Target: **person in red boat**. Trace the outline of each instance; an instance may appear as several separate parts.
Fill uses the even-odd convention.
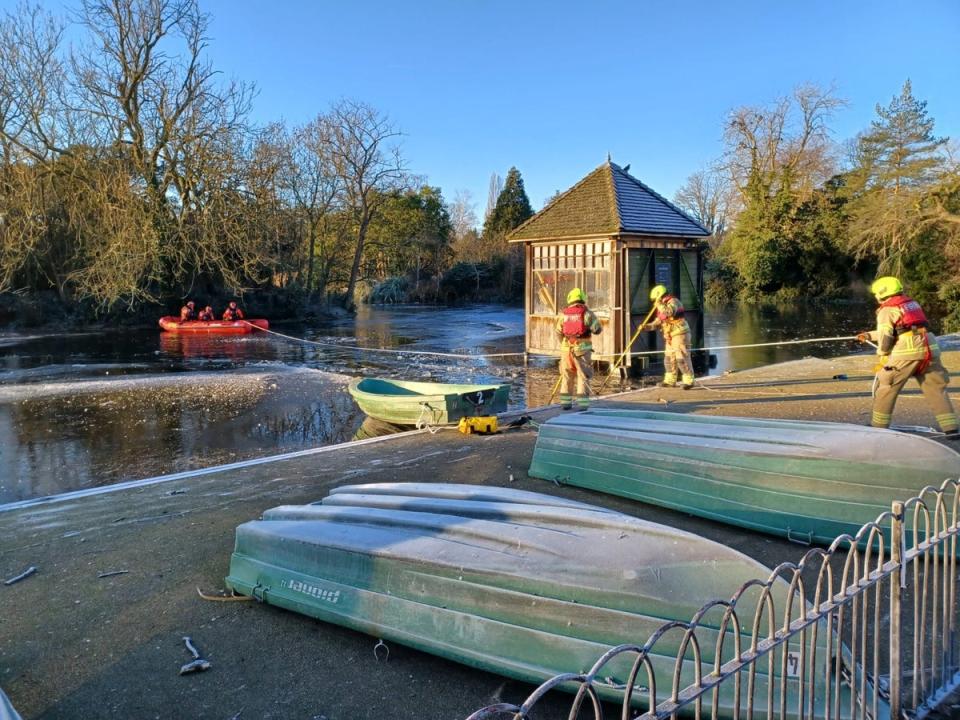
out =
[[[222,320],[227,321],[243,320],[245,316],[242,310],[237,305],[236,301],[231,301],[222,316]]]
[[[197,314],[195,310],[195,303],[191,299],[181,308],[179,322],[191,321],[197,319]]]
[[[198,315],[198,319],[202,321],[211,321],[215,320],[215,315],[211,306],[206,306]]]

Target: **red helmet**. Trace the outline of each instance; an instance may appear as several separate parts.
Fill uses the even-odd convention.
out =
[[[229,303],[229,307],[232,308],[236,308],[237,306],[237,305],[236,301],[232,301]]]
[[[187,307],[193,308],[195,305],[194,301],[189,301],[186,303]]]

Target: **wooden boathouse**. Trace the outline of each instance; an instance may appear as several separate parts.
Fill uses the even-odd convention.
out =
[[[565,305],[566,294],[574,287],[581,287],[588,296],[588,305],[597,315],[605,331],[594,340],[594,359],[610,363],[618,357],[650,309],[649,290],[661,283],[684,303],[695,349],[703,346],[703,254],[709,230],[609,159],[511,233],[508,241],[524,245],[525,265],[526,352],[559,356],[560,345],[554,329],[558,313]],[[658,332],[643,333],[633,345],[632,352],[661,349],[664,343]],[[660,355],[635,358],[632,366],[637,369],[661,362]],[[702,372],[704,361],[703,353],[693,353]]]

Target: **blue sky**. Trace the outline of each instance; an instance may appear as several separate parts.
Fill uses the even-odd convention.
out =
[[[557,190],[564,190],[606,159],[607,154],[661,193],[671,197],[687,176],[720,154],[723,117],[733,106],[767,103],[805,81],[834,86],[850,105],[836,114],[832,127],[841,141],[868,126],[878,102],[886,104],[909,76],[916,96],[927,101],[939,135],[960,136],[960,4],[957,0],[796,2],[719,0],[696,2],[595,0],[538,2],[520,0],[306,1],[199,0],[212,17],[210,53],[216,66],[229,76],[257,83],[254,120],[303,123],[343,96],[363,100],[387,114],[405,134],[404,151],[412,170],[424,175],[451,200],[457,190],[470,190],[482,218],[490,176],[518,166],[535,209]]]

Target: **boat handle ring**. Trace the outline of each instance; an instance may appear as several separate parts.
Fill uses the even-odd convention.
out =
[[[378,639],[378,643],[374,646],[373,653],[376,661],[379,662],[381,658],[378,654],[378,650],[382,647],[385,652],[383,658],[384,662],[388,661],[390,651],[388,646],[382,639]]]
[[[794,535],[789,527],[787,529],[787,540],[805,546],[810,546],[812,542],[813,531],[812,530],[805,534],[807,537],[803,537],[804,533]]]

